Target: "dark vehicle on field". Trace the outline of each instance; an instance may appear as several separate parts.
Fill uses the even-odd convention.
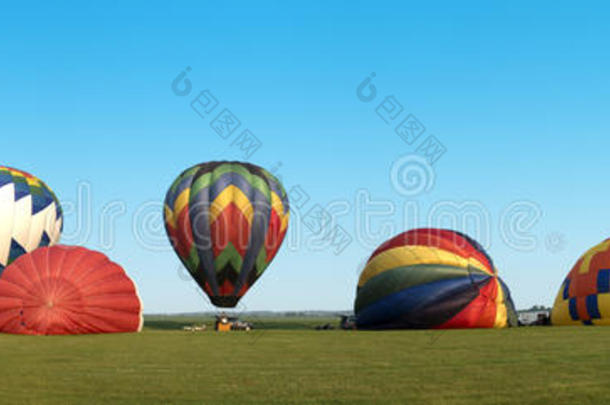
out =
[[[235,330],[245,331],[249,331],[253,329],[253,324],[249,322],[239,320],[237,317],[233,317],[221,314],[216,316],[215,329],[216,331],[225,332]]]

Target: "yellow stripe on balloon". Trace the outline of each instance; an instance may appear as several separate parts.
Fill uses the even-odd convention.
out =
[[[41,186],[41,182],[37,179],[35,178],[31,178],[25,177],[27,184],[30,186],[40,187]]]
[[[9,168],[6,168],[10,174],[14,177],[18,177],[24,179],[29,186],[41,187],[42,185],[41,181],[37,178],[32,176],[33,177],[28,177],[25,173],[18,170],[13,169]]]
[[[606,252],[610,247],[610,239],[601,243],[590,250],[583,256],[583,260],[579,269],[579,274],[585,274],[589,272],[591,262],[597,253]]]
[[[251,202],[243,192],[237,187],[231,184],[224,189],[216,198],[212,203],[209,212],[209,221],[211,225],[227,206],[232,203],[240,210],[250,225],[252,224],[253,210]]]
[[[286,229],[288,225],[289,215],[285,212],[285,208],[283,203],[280,197],[276,193],[272,191],[271,194],[271,204],[272,208],[277,214],[281,222],[280,231],[282,232]]]
[[[553,307],[551,318],[551,324],[557,326],[578,326],[583,324],[580,320],[576,321],[572,319],[570,315],[568,301],[565,301],[560,304]]]
[[[582,321],[574,321],[571,317],[569,309],[569,300],[563,300],[562,295],[562,288],[560,292],[557,297],[553,306],[551,317],[551,324],[557,326],[571,326],[582,325]]]
[[[471,266],[488,274],[491,274],[482,263],[473,258],[465,258],[454,253],[441,249],[433,247],[408,245],[390,249],[379,254],[371,260],[361,274],[358,286],[360,287],[373,277],[385,271],[395,268],[413,265],[430,264],[434,264],[452,266],[466,269]]]
[[[504,291],[502,288],[500,281],[496,278],[494,278],[494,281],[497,285],[497,293],[495,302],[496,308],[496,316],[494,324],[494,328],[503,328],[507,326],[507,310],[504,299],[505,301]]]
[[[271,192],[271,208],[276,211],[279,216],[282,217],[284,213],[284,207],[280,198],[275,192]]]
[[[597,295],[599,313],[600,313],[602,319],[596,319],[594,324],[601,325],[610,325],[610,293],[602,293]]]
[[[173,213],[173,211],[169,208],[170,207],[166,205],[164,206],[165,216],[165,220],[168,224],[173,229],[177,228],[176,223],[176,219]]]
[[[282,217],[280,232],[284,232],[286,229],[288,225],[290,216],[290,213],[288,213]]]
[[[610,319],[608,318],[603,318],[601,319],[595,319],[591,320],[591,321],[593,325],[602,326],[610,326]]]
[[[186,188],[176,199],[174,206],[173,212],[175,213],[176,219],[180,214],[187,205],[190,197],[190,188]]]

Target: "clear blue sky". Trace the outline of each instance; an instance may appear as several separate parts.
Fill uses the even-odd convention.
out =
[[[300,224],[301,241],[283,248],[269,270],[244,299],[242,309],[346,309],[352,306],[359,267],[375,246],[386,238],[377,226],[365,241],[357,237],[356,190],[365,190],[370,199],[389,201],[397,210],[376,223],[392,223],[396,231],[427,223],[426,214],[441,201],[460,203],[473,200],[489,214],[490,235],[483,240],[520,308],[540,303],[550,305],[563,278],[581,252],[610,235],[606,168],[610,143],[610,53],[610,8],[602,2],[573,5],[569,2],[413,2],[311,1],[289,6],[286,2],[186,2],[170,5],[165,2],[112,2],[95,5],[72,2],[59,5],[27,2],[5,5],[0,14],[0,130],[3,164],[29,171],[44,179],[69,209],[76,202],[78,184],[90,184],[92,211],[90,232],[76,234],[77,216],[67,212],[65,241],[103,250],[126,268],[139,286],[147,312],[205,311],[211,307],[197,292],[195,283],[179,275],[179,261],[163,237],[158,204],[176,175],[190,165],[209,160],[242,158],[232,139],[221,138],[191,108],[189,103],[201,90],[210,89],[220,103],[218,108],[229,108],[263,144],[249,160],[270,169],[282,162],[278,172],[287,188],[300,184],[312,198],[305,209],[335,201],[350,201],[351,210],[338,221],[355,239],[339,256],[330,249],[316,250],[303,241],[312,234]],[[420,208],[420,219],[404,218],[405,196],[397,192],[389,177],[393,162],[417,148],[407,144],[374,111],[386,95],[394,95],[404,107],[404,114],[414,114],[448,151],[434,164],[435,181],[429,191],[408,199]],[[501,237],[502,211],[515,201],[527,201],[543,215],[531,227],[515,219],[516,229],[539,241],[533,250],[517,249]],[[356,98],[356,87],[373,71],[378,98],[367,104]],[[192,94],[180,98],[172,92],[171,83],[189,65]],[[102,212],[118,212],[109,241],[100,238]]]

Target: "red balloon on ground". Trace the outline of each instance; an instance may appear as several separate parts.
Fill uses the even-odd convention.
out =
[[[0,280],[0,332],[16,334],[41,335],[61,335],[136,332],[142,329],[142,305],[135,285],[120,266],[110,261],[104,254],[83,248],[58,245],[51,247],[40,248],[30,253],[22,256],[5,269]]]

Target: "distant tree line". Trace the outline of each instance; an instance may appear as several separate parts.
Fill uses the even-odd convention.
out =
[[[528,309],[523,309],[518,311],[519,313],[526,312],[532,312],[547,311],[551,311],[551,309],[550,307],[546,307],[543,305],[535,305]]]

